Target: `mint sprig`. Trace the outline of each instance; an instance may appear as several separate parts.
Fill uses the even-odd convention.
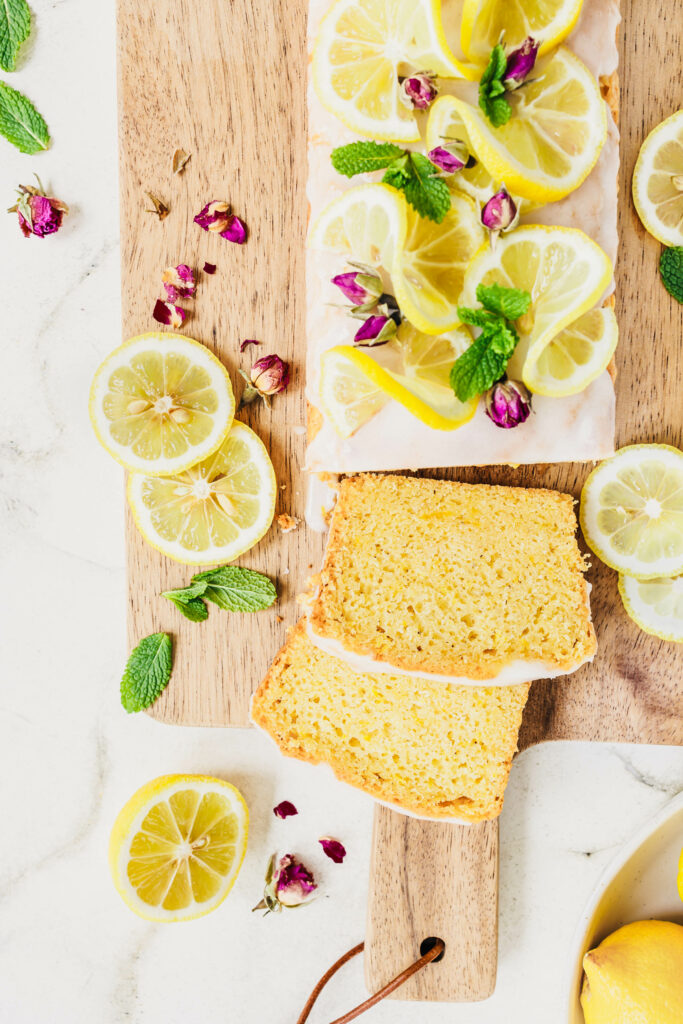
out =
[[[1,82],[0,83],[0,133],[23,153],[34,154],[48,148],[50,141],[49,131],[44,120],[29,100],[23,94]],[[0,0],[1,5],[5,0]]]
[[[460,401],[465,402],[486,391],[504,375],[509,360],[519,340],[519,335],[512,321],[524,315],[529,308],[531,297],[528,292],[495,284],[487,286],[481,284],[477,287],[476,296],[483,308],[458,307],[458,315],[462,323],[480,328],[481,332],[471,345],[456,361],[451,369],[450,378],[451,387]]]
[[[161,632],[143,638],[130,654],[121,682],[121,704],[128,713],[143,711],[154,703],[168,684],[172,669],[172,641],[168,634]]]
[[[217,605],[224,610],[235,612],[254,612],[268,608],[275,602],[277,595],[275,586],[268,577],[255,571],[240,567],[226,565],[197,574],[192,577],[191,584],[187,587],[163,592],[162,596],[171,601],[184,616],[194,622],[204,621],[208,617],[207,600]]]
[[[200,582],[184,588],[163,592],[161,596],[171,601],[182,614],[191,621],[196,622],[205,621],[208,617],[208,609],[202,597],[206,589],[206,583]]]
[[[494,127],[499,127],[508,123],[512,113],[512,109],[509,103],[505,98],[506,89],[504,82],[507,66],[507,59],[503,45],[499,43],[492,49],[488,64],[480,80],[478,101],[480,108]]]
[[[16,67],[16,58],[21,45],[30,36],[31,26],[31,15],[27,0],[0,0],[0,67],[3,71],[10,72],[14,71]]]
[[[331,156],[332,164],[337,171],[347,177],[384,169],[383,183],[403,192],[409,205],[422,217],[441,223],[451,207],[450,192],[437,167],[425,155],[401,148],[393,144],[368,141],[359,141],[333,149]]]
[[[665,288],[678,302],[683,304],[683,247],[676,246],[663,249],[660,259],[660,274]]]

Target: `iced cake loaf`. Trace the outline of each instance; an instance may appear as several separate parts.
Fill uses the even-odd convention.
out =
[[[572,496],[549,490],[477,485],[389,475],[360,475],[342,480],[332,519],[323,565],[309,609],[308,635],[316,646],[347,661],[356,671],[402,673],[457,683],[515,684],[572,672],[594,656],[596,645],[584,573],[586,566],[575,539],[577,525]]]
[[[252,700],[252,721],[270,735],[285,755],[330,766],[338,778],[381,801],[421,817],[476,822],[499,815],[529,687],[463,687],[424,680],[419,685],[403,676],[358,674],[345,663],[312,645],[302,619],[293,631]]]

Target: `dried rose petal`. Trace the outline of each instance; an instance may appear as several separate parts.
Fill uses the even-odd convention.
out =
[[[211,275],[215,274],[217,268],[216,265],[205,261],[203,268],[205,273]]]
[[[175,328],[182,326],[186,316],[185,310],[181,307],[172,303],[159,299],[156,303],[153,312],[153,317],[158,323]]]
[[[246,225],[240,218],[232,214],[230,204],[224,201],[212,201],[206,205],[194,219],[195,223],[208,232],[218,233],[224,238],[237,244],[242,244],[246,241],[247,233]]]
[[[273,810],[274,815],[282,819],[286,819],[287,817],[297,815],[298,813],[297,809],[294,804],[289,801],[284,800],[274,807]]]
[[[324,853],[335,863],[342,863],[346,855],[346,850],[342,843],[330,837],[322,837],[319,841]]]
[[[259,346],[261,343],[260,341],[253,339],[246,339],[241,342],[240,347],[240,353],[244,352],[248,346],[253,345]]]
[[[237,216],[233,215],[229,220],[227,227],[220,233],[222,237],[236,244],[242,244],[246,241],[247,235],[247,229],[245,223]]]
[[[162,278],[169,302],[175,302],[179,298],[189,298],[194,296],[196,287],[194,272],[188,265],[182,264],[175,267],[170,267],[163,271]]]

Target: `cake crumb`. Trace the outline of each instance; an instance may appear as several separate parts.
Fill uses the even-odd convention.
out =
[[[281,513],[276,518],[278,524],[283,534],[289,533],[297,529],[300,523],[299,519],[286,513]]]

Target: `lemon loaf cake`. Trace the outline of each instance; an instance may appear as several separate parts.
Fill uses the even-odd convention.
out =
[[[421,686],[401,675],[355,673],[346,663],[313,646],[307,634],[304,620],[299,621],[252,700],[252,722],[267,732],[285,754],[314,764],[326,763],[340,779],[393,806],[421,817],[476,822],[499,815],[529,686],[524,684],[510,687],[464,687],[425,680]]]
[[[314,644],[347,661],[357,671],[403,673],[455,683],[514,684],[571,672],[594,656],[596,645],[584,573],[586,566],[575,539],[577,525],[572,496],[549,490],[480,485],[397,476],[361,474],[341,481],[322,569],[309,607],[309,634]]]

